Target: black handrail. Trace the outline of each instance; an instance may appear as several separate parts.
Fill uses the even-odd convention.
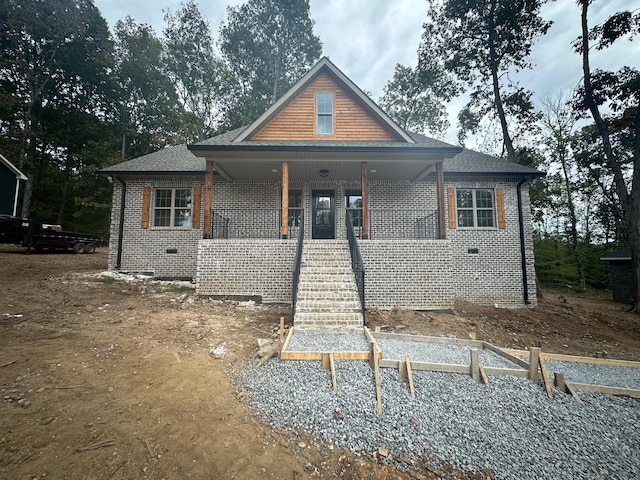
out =
[[[300,272],[304,235],[304,211],[300,210],[300,216],[299,227],[294,265],[293,274],[292,309],[292,321],[295,314],[297,299],[297,295]]]
[[[365,306],[365,268],[354,229],[350,212],[346,209],[345,219],[347,235],[351,257],[352,269],[354,273],[358,291],[363,318],[364,325],[366,326]]]
[[[226,208],[224,209],[215,209],[211,216],[211,238],[217,239],[244,238],[256,239],[261,238],[281,238],[281,209],[269,208]],[[302,212],[302,208],[291,208],[289,212],[289,227],[288,238],[294,238],[300,233],[300,216]]]
[[[419,210],[408,208],[402,209],[369,209],[369,239],[399,239],[403,238],[412,239],[438,239],[438,214],[437,210]]]

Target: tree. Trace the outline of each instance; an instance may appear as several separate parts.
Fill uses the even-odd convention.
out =
[[[398,64],[394,68],[394,75],[384,88],[383,96],[379,100],[380,105],[390,117],[404,129],[422,133],[428,133],[440,138],[444,136],[449,125],[446,108],[443,100],[452,98],[453,92],[449,80],[444,71],[432,69],[427,73],[423,70],[422,75],[415,69]]]
[[[55,151],[46,150],[42,135],[47,129],[47,118],[60,118],[54,112],[81,112],[104,116],[107,107],[105,91],[109,84],[108,73],[112,65],[112,47],[106,23],[90,0],[6,0],[0,3],[0,22],[4,26],[0,38],[0,84],[3,107],[0,111],[7,115],[2,120],[3,143],[11,144],[18,149],[18,165],[29,177],[24,193],[22,205],[22,216],[29,216],[38,166],[51,162],[54,157],[58,162],[72,162],[74,152],[70,152],[67,145],[57,145]],[[65,163],[63,169],[71,167]]]
[[[578,217],[576,211],[574,187],[576,183],[572,180],[576,175],[576,165],[572,158],[571,143],[574,136],[574,127],[576,122],[568,99],[559,95],[555,97],[548,96],[542,99],[543,111],[542,122],[544,143],[550,160],[560,166],[563,191],[563,203],[566,207],[569,223],[568,227],[571,251],[575,259],[577,277],[583,291],[586,287],[584,260],[581,250],[580,240],[578,232]]]
[[[514,126],[531,124],[536,117],[531,99],[531,94],[508,79],[509,72],[532,67],[529,58],[532,45],[538,37],[545,34],[551,24],[540,17],[540,7],[547,0],[428,0],[430,16],[424,27],[422,41],[418,51],[420,68],[425,63],[430,64],[434,56],[440,58],[444,68],[452,73],[460,84],[471,88],[470,100],[459,116],[462,139],[469,132],[474,133],[478,130],[481,120],[489,115],[495,114],[499,118],[503,145],[508,159],[515,162],[519,160],[511,130]]]
[[[590,42],[594,40],[596,49],[601,50],[607,48],[619,39],[640,33],[640,13],[627,11],[615,13],[602,24],[589,29],[588,14],[592,0],[577,0],[581,10],[582,35],[573,45],[582,56],[583,84],[576,96],[575,107],[579,112],[588,112],[592,118],[602,147],[601,162],[597,157],[592,160],[593,164],[599,164],[610,172],[613,179],[613,188],[618,199],[622,216],[625,220],[629,244],[631,248],[633,268],[635,274],[636,290],[634,312],[640,312],[640,70],[626,66],[615,73],[601,70],[592,71],[590,63]]]
[[[166,74],[165,61],[166,55],[164,46],[151,27],[145,24],[137,24],[130,16],[123,21],[118,21],[115,26],[115,54],[116,66],[114,74],[119,86],[117,104],[122,132],[122,147],[121,160],[146,154],[169,145],[174,145],[184,140],[183,124],[186,113],[178,99],[174,85]]]
[[[309,16],[309,0],[250,0],[236,7],[228,7],[228,20],[220,28],[220,46],[223,58],[232,75],[234,100],[226,106],[226,128],[232,128],[247,124],[252,121],[264,111],[296,81],[313,66],[320,57],[323,48],[319,38],[313,34],[313,22]]]
[[[166,12],[165,17],[166,25],[164,32],[166,51],[166,73],[173,83],[181,103],[189,116],[185,118],[183,127],[185,140],[196,141],[202,140],[212,135],[221,121],[223,111],[221,105],[226,93],[224,80],[227,76],[221,60],[214,55],[213,40],[209,26],[194,0],[190,0],[174,14]]]

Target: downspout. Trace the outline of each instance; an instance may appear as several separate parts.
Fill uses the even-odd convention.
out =
[[[126,197],[126,184],[121,177],[116,177],[122,186],[121,195],[120,213],[118,233],[117,259],[115,269],[120,271],[122,260],[123,241],[124,227],[125,203]]]
[[[522,200],[522,186],[527,181],[527,177],[523,176],[521,181],[517,185],[517,194],[518,214],[519,224],[520,242],[521,262],[522,276],[524,295],[524,303],[529,306],[531,303],[529,296],[528,285],[528,277],[526,255],[524,220]]]

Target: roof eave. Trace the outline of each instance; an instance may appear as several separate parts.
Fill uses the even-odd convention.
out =
[[[288,145],[252,145],[243,143],[241,144],[211,145],[203,145],[195,144],[186,147],[197,156],[205,157],[207,152],[221,152],[226,151],[249,152],[267,151],[270,152],[325,152],[329,153],[342,152],[371,152],[418,153],[441,154],[446,158],[451,158],[462,151],[462,147],[444,147],[418,146],[414,143],[411,147],[385,146],[360,146],[318,145],[310,146]]]
[[[489,176],[494,177],[498,176],[505,177],[511,177],[518,178],[527,177],[531,179],[536,178],[540,178],[546,176],[545,172],[536,171],[528,172],[512,172],[490,171],[470,171],[464,172],[446,171],[443,172],[444,176],[459,176],[466,177]],[[435,173],[430,174],[434,175]]]

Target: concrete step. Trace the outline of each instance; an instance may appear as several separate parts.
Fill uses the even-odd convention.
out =
[[[353,291],[357,292],[357,288],[355,286],[355,280],[352,278],[348,280],[336,281],[327,279],[321,280],[313,280],[301,279],[298,283],[298,292],[309,291],[314,292],[312,291],[334,292],[338,294],[342,292],[349,292]]]
[[[328,289],[324,290],[298,289],[298,295],[297,297],[298,301],[305,300],[325,300],[348,301],[359,301],[359,296],[357,291],[349,289],[333,290]]]
[[[294,323],[295,328],[301,330],[324,330],[329,329],[342,330],[357,329],[362,328],[364,323],[361,313],[326,313],[296,312]]]
[[[361,306],[359,300],[346,300],[324,299],[311,298],[309,299],[300,299],[299,297],[296,306],[296,313],[308,312],[329,313],[356,313],[361,312]]]

